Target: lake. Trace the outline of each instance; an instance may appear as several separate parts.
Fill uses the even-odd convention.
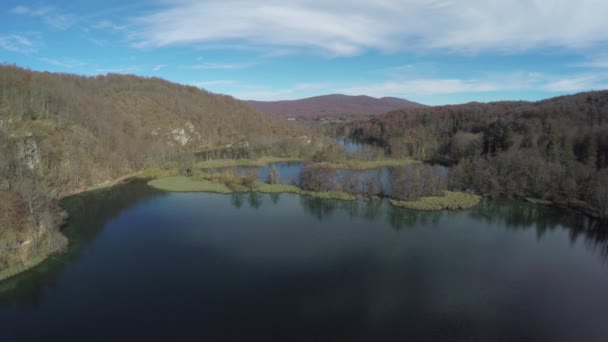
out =
[[[70,249],[33,270],[0,284],[0,341],[110,341],[115,340],[234,341],[606,341],[608,334],[608,229],[595,221],[569,212],[518,202],[485,200],[474,210],[455,212],[420,212],[390,207],[383,202],[350,202],[326,201],[293,195],[178,193],[161,193],[140,183],[133,183],[71,200],[73,215],[65,231],[70,238]]]

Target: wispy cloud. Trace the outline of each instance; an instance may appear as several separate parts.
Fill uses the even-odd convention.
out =
[[[25,15],[33,17],[39,17],[48,25],[56,29],[61,30],[65,30],[71,27],[76,23],[76,19],[73,15],[61,13],[58,12],[55,8],[47,6],[35,8],[32,8],[24,6],[16,6],[11,12],[18,15]]]
[[[37,52],[36,46],[34,42],[22,35],[12,34],[7,35],[0,35],[0,48],[8,51],[21,53],[28,54]]]
[[[588,59],[582,62],[574,64],[573,66],[577,67],[586,68],[598,68],[602,69],[604,68],[608,68],[608,54],[606,55],[596,56]]]
[[[104,40],[97,39],[97,38],[90,37],[86,38],[92,43],[100,47],[104,47],[106,46],[108,42]]]
[[[608,11],[608,2],[601,0],[535,0],[518,7],[508,0],[433,1],[421,0],[384,0],[380,1],[354,0],[295,0],[287,2],[280,0],[225,0],[221,2],[203,2],[196,0],[167,2],[165,7],[149,15],[137,18],[133,22],[138,29],[131,37],[136,47],[156,47],[180,44],[216,44],[221,41],[273,48],[280,47],[295,47],[303,51],[311,50],[338,56],[353,56],[368,50],[388,51],[444,49],[469,52],[492,50],[515,52],[545,47],[582,48],[603,45],[608,41],[608,32],[605,28],[605,15]]]
[[[179,68],[184,69],[220,69],[225,70],[242,69],[250,67],[254,65],[254,63],[238,63],[234,64],[226,63],[199,63],[201,64],[187,65],[179,66]]]
[[[166,65],[164,64],[158,64],[160,65],[156,65],[155,68],[154,66],[152,70],[156,72],[161,70],[162,69],[166,67]]]
[[[88,64],[87,63],[79,60],[73,59],[70,58],[66,59],[59,60],[51,58],[40,58],[40,60],[49,64],[59,67],[69,69],[86,66]]]
[[[48,6],[44,7],[40,7],[35,9],[24,6],[16,6],[11,12],[15,14],[25,15],[36,16],[43,16],[52,11],[53,9],[54,8]]]
[[[242,85],[240,89],[236,89],[229,94],[241,100],[259,100],[264,101],[285,100],[310,96],[317,95],[321,93],[325,93],[330,89],[330,84],[324,83],[300,83],[290,87],[279,89],[270,89],[260,86],[246,85]]]
[[[191,85],[201,88],[204,88],[209,86],[224,85],[231,85],[236,84],[236,81],[232,80],[212,80],[208,81],[204,81],[192,82],[188,84]]]
[[[539,89],[550,92],[558,92],[562,93],[596,90],[608,89],[608,73],[593,73],[591,74],[583,74],[551,80],[545,84],[541,85]]]
[[[92,28],[97,29],[109,29],[117,31],[121,31],[126,29],[126,25],[118,25],[111,21],[107,20],[102,20],[92,25]]]
[[[337,88],[336,92],[352,95],[367,95],[379,97],[388,96],[406,97],[454,94],[487,93],[517,91],[540,91],[552,93],[568,93],[591,90],[604,89],[608,87],[608,73],[600,74],[591,74],[587,73],[568,75],[550,75],[539,73],[507,73],[490,75],[482,78],[466,79],[427,78],[398,81],[390,81]]]
[[[131,74],[136,72],[140,70],[140,68],[136,66],[128,66],[126,67],[106,67],[98,68],[94,69],[95,73],[102,74],[112,73],[123,74]]]

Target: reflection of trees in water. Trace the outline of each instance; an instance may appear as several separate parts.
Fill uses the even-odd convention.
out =
[[[106,223],[141,201],[166,194],[147,186],[145,182],[139,181],[132,182],[105,189],[73,196],[62,201],[62,205],[70,214],[67,224],[63,228],[63,232],[69,239],[68,252],[50,258],[39,266],[12,279],[0,284],[0,307],[11,303],[28,307],[36,307],[39,303],[44,288],[54,288],[65,268],[77,259],[82,251],[93,242],[102,231]]]
[[[244,202],[244,193],[236,192],[231,194],[231,203],[235,208],[240,209],[242,206]]]
[[[274,205],[278,204],[278,203],[280,199],[280,194],[278,193],[270,193],[269,196]]]
[[[248,199],[248,203],[250,207],[256,209],[260,208],[262,204],[262,200],[261,197],[262,195],[257,192],[251,191],[253,192],[249,192]]]
[[[570,239],[573,244],[581,236],[585,239],[585,243],[594,249],[598,249],[603,256],[608,257],[608,225],[585,215],[579,214],[570,210],[531,204],[520,201],[492,200],[482,200],[479,205],[470,212],[470,216],[476,219],[483,220],[488,223],[499,223],[504,224],[507,228],[512,230],[523,229],[535,229],[538,239],[541,239],[547,232],[551,232],[557,228],[562,227],[569,229]]]
[[[256,192],[235,192],[231,194],[231,203],[235,208],[240,209],[246,200],[249,207],[256,209],[260,208],[262,205],[262,197],[263,195]]]
[[[325,200],[308,196],[300,196],[300,203],[302,207],[307,213],[311,214],[315,217],[320,221],[332,214],[337,208],[337,201]]]
[[[363,218],[368,221],[375,221],[382,212],[382,209],[384,205],[382,201],[378,200],[373,200],[375,201],[370,201],[363,205],[361,212],[362,214],[362,218]]]
[[[427,211],[416,211],[393,207],[389,205],[384,201],[371,201],[367,203],[356,201],[340,201],[326,200],[305,196],[300,197],[300,203],[306,212],[312,215],[321,221],[338,211],[342,211],[349,215],[351,219],[361,218],[367,221],[374,221],[386,215],[386,219],[394,229],[401,229],[407,227],[412,227],[419,224],[437,223],[443,212]]]
[[[393,229],[398,230],[405,228],[411,228],[415,226],[423,225],[431,223],[437,223],[442,214],[442,211],[421,211],[411,210],[390,206],[388,206],[388,213],[387,211],[388,220]]]

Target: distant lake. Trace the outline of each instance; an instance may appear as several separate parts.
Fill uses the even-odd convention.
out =
[[[390,207],[383,202],[352,202],[326,201],[293,195],[178,193],[161,193],[138,182],[72,200],[73,215],[65,231],[70,238],[70,250],[33,270],[0,284],[0,341],[112,341],[117,340],[220,341],[607,341],[608,334],[608,228],[581,215],[519,202],[485,200],[474,210],[457,212],[420,212]]]

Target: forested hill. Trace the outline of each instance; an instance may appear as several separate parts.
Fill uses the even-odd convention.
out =
[[[179,151],[193,151],[227,145],[271,145],[282,139],[298,135],[291,126],[287,127],[284,122],[252,110],[245,104],[228,96],[213,94],[194,87],[178,85],[161,79],[113,74],[91,77],[35,72],[7,65],[0,67],[0,126],[5,137],[20,138],[27,144],[36,145],[37,172],[45,176],[53,187],[85,181],[90,177],[99,179],[98,174],[106,179],[140,169],[144,166],[161,162],[170,154]]]
[[[418,159],[441,159],[459,163],[454,169],[453,182],[455,186],[485,194],[540,198],[576,206],[581,201],[592,205],[599,216],[608,217],[608,91],[599,91],[559,97],[537,102],[523,102],[471,103],[462,105],[416,108],[392,112],[380,115],[369,121],[356,122],[345,126],[345,133],[354,137],[377,142],[385,146],[393,156],[412,156]]]
[[[404,108],[423,107],[423,105],[405,99],[388,97],[378,98],[367,96],[353,96],[334,94],[295,100],[277,101],[246,101],[252,108],[258,111],[284,117],[315,118],[366,117],[391,111]]]
[[[224,146],[266,147],[279,154],[300,140],[304,132],[286,125],[285,121],[253,111],[244,103],[231,97],[209,93],[194,87],[178,85],[159,79],[114,74],[90,77],[29,71],[12,65],[0,65],[0,271],[17,258],[26,259],[33,253],[53,251],[61,244],[61,236],[55,232],[61,219],[55,199],[68,192],[139,171],[148,166],[161,166],[191,152]]]

